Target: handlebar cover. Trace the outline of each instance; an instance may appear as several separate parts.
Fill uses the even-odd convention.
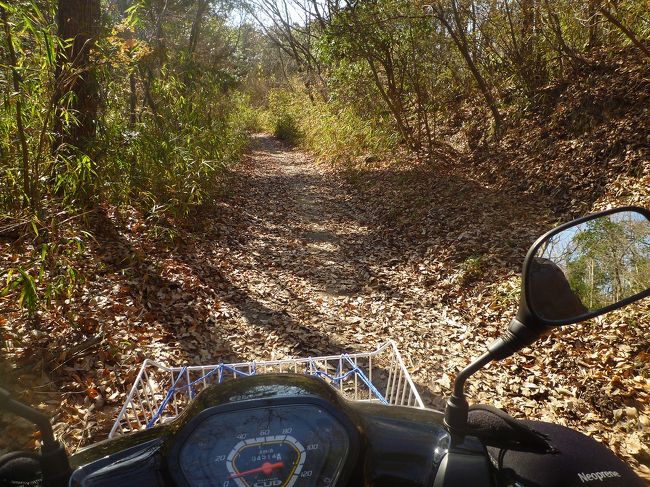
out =
[[[33,453],[20,451],[8,453],[0,457],[0,487],[23,487],[37,487],[43,485],[43,481],[39,456]]]
[[[485,405],[476,405],[471,407],[468,416],[468,422],[467,433],[480,439],[484,445],[502,448],[539,453],[556,453],[555,448],[550,444],[547,436],[530,427],[523,422],[513,418],[503,411],[494,407]]]
[[[488,447],[488,452],[497,466],[501,480],[500,485],[514,485],[544,487],[583,487],[591,485],[601,487],[642,487],[646,485],[644,481],[636,475],[632,469],[603,445],[583,434],[569,428],[555,424],[535,421],[520,421],[525,425],[545,436],[555,453],[547,454],[518,450],[511,448]]]

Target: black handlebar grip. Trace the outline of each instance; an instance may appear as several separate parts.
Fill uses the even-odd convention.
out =
[[[25,487],[38,487],[44,485],[41,464],[39,458],[35,453],[22,452],[11,452],[0,457],[0,486]]]

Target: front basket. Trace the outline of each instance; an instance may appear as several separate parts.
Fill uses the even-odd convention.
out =
[[[348,399],[352,400],[377,402],[389,405],[397,405],[424,408],[422,401],[394,342],[389,340],[372,352],[292,359],[198,366],[169,367],[148,359],[144,361],[128,396],[109,434],[109,438],[135,431],[148,428],[175,418],[197,393],[209,385],[253,375],[273,373],[302,373],[319,377],[336,389]]]

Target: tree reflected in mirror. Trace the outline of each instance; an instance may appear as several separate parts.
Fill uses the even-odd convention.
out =
[[[548,320],[573,320],[614,304],[643,292],[650,286],[650,221],[642,214],[635,211],[622,211],[599,217],[568,228],[544,240],[537,250],[528,268],[529,306],[538,317]]]

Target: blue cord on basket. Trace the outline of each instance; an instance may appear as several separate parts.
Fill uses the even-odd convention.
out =
[[[250,373],[243,372],[224,364],[220,364],[207,373],[196,380],[182,386],[176,386],[185,373],[188,367],[186,366],[182,368],[176,380],[166,395],[160,406],[147,424],[146,429],[151,428],[156,422],[175,393],[180,390],[188,388],[191,392],[194,385],[199,382],[203,381],[218,372],[217,383],[221,383],[223,379],[223,372],[228,371],[240,376],[246,377],[256,375],[256,365],[254,361],[252,363],[252,369]],[[383,404],[389,404],[388,402],[360,368],[351,360],[348,354],[344,354],[340,357],[345,360],[351,367],[347,372],[342,373],[342,360],[334,376],[319,370],[314,360],[309,356],[309,362],[310,368],[305,371],[308,374],[321,378],[325,378],[337,384],[346,379],[353,374],[356,374],[378,400]]]
[[[162,402],[161,405],[153,416],[151,420],[147,423],[146,428],[147,429],[153,426],[168,403],[173,395],[175,391],[176,384],[180,381],[188,367],[183,367],[180,372],[176,380]]]
[[[343,354],[342,358],[346,360],[351,367],[351,369],[345,373],[341,375],[341,365],[339,365],[335,376],[326,373],[316,369],[312,375],[314,375],[320,378],[326,378],[333,382],[338,383],[355,373],[359,378],[382,404],[389,404],[387,400],[382,395],[371,382],[365,374],[350,358],[348,354]],[[310,356],[309,360],[311,365],[316,365]]]
[[[146,428],[147,429],[151,428],[159,418],[174,394],[178,391],[184,389],[191,389],[197,383],[204,380],[218,372],[219,372],[218,383],[222,383],[223,373],[224,370],[232,372],[236,375],[246,376],[251,376],[256,374],[256,368],[254,361],[251,373],[246,373],[224,364],[219,365],[206,374],[188,384],[176,387],[178,383],[187,369],[187,366],[183,367],[180,372],[178,377],[172,386],[151,420],[147,423]]]

